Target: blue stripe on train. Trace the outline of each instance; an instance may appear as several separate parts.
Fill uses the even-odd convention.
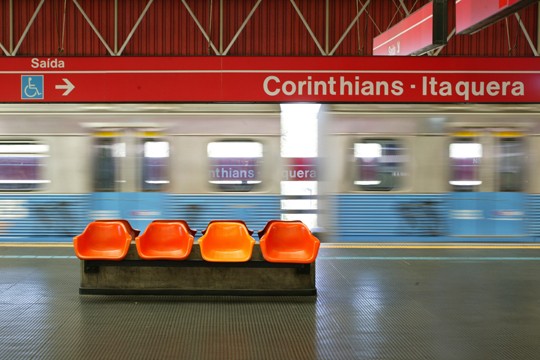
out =
[[[466,241],[536,241],[540,235],[540,195],[532,195],[520,193],[465,193],[394,195],[345,194],[335,195],[332,199],[330,237],[333,241],[399,241],[403,242],[422,241],[447,241],[451,242]]]
[[[190,225],[195,228],[201,230],[205,228],[209,221],[216,219],[237,219],[244,220],[250,229],[255,230],[259,230],[263,228],[267,221],[274,219],[280,219],[281,213],[280,208],[281,204],[279,195],[172,195],[168,198],[167,207],[167,214],[173,218],[178,217],[187,220]]]
[[[88,221],[90,195],[86,194],[62,195],[38,194],[20,194],[16,195],[1,195],[0,200],[0,240],[5,241],[51,241],[60,237],[69,239],[83,230]]]
[[[73,236],[81,233],[89,222],[96,219],[120,218],[129,220],[135,228],[144,230],[151,221],[157,219],[185,219],[194,228],[203,230],[211,219],[240,219],[245,221],[252,230],[262,229],[268,220],[280,218],[280,196],[274,195],[184,195],[157,193],[119,193],[111,192],[77,195],[17,194],[0,196],[0,241],[38,242],[43,241],[71,241]]]
[[[447,194],[435,195],[377,195],[341,194],[333,197],[332,201],[331,220],[332,225],[330,229],[331,238],[337,241],[358,241],[358,237],[375,237],[402,238],[414,236],[437,236],[447,232],[447,224],[444,214],[447,210]]]
[[[332,216],[329,240],[334,241],[534,241],[540,239],[540,195],[513,193],[493,193],[472,198],[470,193],[450,194],[397,195],[372,195],[344,194],[333,196],[330,212]],[[98,218],[126,218],[142,231],[151,220],[159,218],[184,218],[195,228],[204,229],[210,220],[231,218],[245,220],[250,228],[258,231],[268,220],[280,218],[280,197],[276,195],[188,195],[153,193],[100,193],[71,195],[33,194],[1,195],[0,200],[0,241],[55,241],[59,238],[71,242],[71,237],[81,232],[90,220]],[[475,233],[470,230],[477,226],[486,226],[473,221],[491,221],[493,225],[486,228],[492,233]]]
[[[155,193],[93,193],[92,218],[120,218],[129,220],[133,227],[143,230],[153,219],[185,219],[193,229],[203,230],[211,220],[224,219],[237,219],[244,220],[251,229],[261,229],[269,219],[280,219],[280,197],[276,195],[230,195],[226,194],[206,195],[190,195]]]
[[[0,199],[0,241],[28,242],[43,241],[71,241],[72,237],[82,232],[89,221],[96,219],[120,218],[129,220],[134,227],[144,230],[149,222],[155,219],[186,219],[193,228],[203,230],[211,219],[240,219],[245,221],[251,229],[260,230],[268,220],[280,218],[280,197],[276,195],[183,195],[159,193],[103,193],[68,195],[34,194],[2,195]]]
[[[450,200],[449,227],[450,236],[458,236],[473,237],[478,236],[487,237],[491,236],[506,237],[523,237],[527,236],[526,219],[526,209],[527,195],[523,193],[509,192],[461,192],[451,194]]]

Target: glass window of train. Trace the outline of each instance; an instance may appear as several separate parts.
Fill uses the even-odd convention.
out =
[[[25,141],[18,141],[14,142],[0,142],[0,190],[5,191],[33,191],[41,189],[44,184],[50,183],[50,180],[44,179],[44,172],[45,160],[48,156],[49,149],[48,145]]]
[[[117,191],[116,186],[119,181],[119,163],[118,159],[126,157],[126,148],[125,143],[121,142],[115,137],[104,136],[94,138],[94,160],[93,173],[94,177],[93,181],[94,185],[94,191],[100,192]]]
[[[143,142],[142,173],[142,187],[143,191],[163,191],[170,182],[169,179],[169,142],[163,140],[158,138],[145,138]]]
[[[522,137],[512,137],[506,138],[500,137],[497,146],[497,155],[499,186],[499,191],[506,192],[519,192],[524,190],[524,170],[525,172],[524,159],[525,153],[523,139]]]
[[[222,191],[245,192],[253,190],[254,187],[261,183],[260,168],[262,163],[263,147],[261,143],[253,141],[222,141],[209,143],[207,149],[210,167],[209,172],[209,182],[217,187]]]
[[[475,138],[465,138],[461,139],[455,139],[450,145],[449,149],[451,172],[451,178],[449,182],[453,187],[453,191],[475,191],[478,186],[483,182],[480,179],[480,167],[482,156],[482,145],[477,142]]]
[[[361,190],[372,191],[389,191],[397,189],[402,185],[402,178],[404,174],[404,167],[405,163],[404,150],[400,142],[394,139],[367,139],[354,144],[354,184],[358,186]]]

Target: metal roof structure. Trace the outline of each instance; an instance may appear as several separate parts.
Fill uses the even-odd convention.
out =
[[[270,56],[372,56],[373,38],[426,4],[427,0],[171,0],[0,0],[0,56]],[[538,23],[539,5],[535,3],[472,35],[455,35],[455,1],[448,0],[448,44],[426,55],[477,56],[538,56]]]

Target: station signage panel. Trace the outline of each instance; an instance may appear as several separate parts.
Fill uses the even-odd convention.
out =
[[[56,58],[0,57],[0,103],[134,103],[199,102],[262,102],[273,103],[296,102],[365,103],[528,103],[540,103],[540,60],[536,58],[409,57],[207,57],[72,57]]]
[[[525,7],[539,1],[537,0],[455,0],[456,12],[456,32],[459,34],[472,34]]]
[[[446,0],[435,0],[427,4],[378,36],[373,39],[373,55],[390,56],[395,56],[418,55],[439,47],[447,43],[447,23],[448,9]]]

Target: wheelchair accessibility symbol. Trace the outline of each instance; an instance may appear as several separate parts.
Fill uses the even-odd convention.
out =
[[[21,75],[21,99],[25,100],[40,100],[44,99],[44,93],[43,88],[44,82],[43,75]]]

